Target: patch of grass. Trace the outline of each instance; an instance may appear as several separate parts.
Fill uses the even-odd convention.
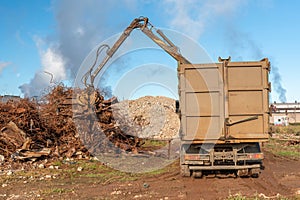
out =
[[[61,166],[62,164],[63,163],[59,160],[58,160],[56,161],[55,161],[52,163],[54,167],[55,166]]]
[[[90,178],[101,178],[107,176],[103,173],[98,174],[100,173],[90,173],[88,174],[83,174],[82,176]]]
[[[41,177],[46,174],[45,173],[43,170],[39,169],[37,169],[33,170],[16,171],[11,175],[7,175],[5,174],[0,176],[0,184],[10,182],[18,181],[23,180],[27,180],[31,178],[36,179]]]
[[[82,177],[89,178],[97,178],[97,179],[99,183],[104,183],[107,181],[111,182],[120,181],[127,181],[136,180],[137,176],[134,174],[127,173],[113,169],[104,165],[99,162],[83,161],[79,161],[72,169],[68,169],[67,174],[72,178]],[[84,169],[80,172],[77,172],[77,167],[81,166]]]
[[[227,199],[228,200],[247,200],[247,197],[243,196],[239,193],[239,194],[234,195],[230,195]]]
[[[167,168],[162,168],[160,169],[148,172],[145,173],[145,175],[159,175],[167,172]]]
[[[68,192],[69,192],[73,191],[69,189],[59,188],[53,187],[55,188],[50,188],[42,191],[41,193],[45,195],[49,195],[60,194]]]
[[[91,161],[81,160],[83,161],[78,161],[74,166],[75,168],[79,167],[79,166],[83,168],[83,170],[88,171],[101,170],[105,170],[107,167],[103,165],[103,164],[98,161]]]
[[[108,169],[105,173],[111,176],[116,176],[123,175],[126,173],[117,170],[111,169],[109,171]]]
[[[95,173],[81,174],[80,177],[93,178],[97,178],[98,183],[102,183],[104,184],[109,182],[110,183],[118,181],[133,181],[138,179],[139,175],[127,173],[122,172],[115,170],[107,171],[109,170],[98,173],[100,172]]]
[[[167,143],[167,141],[155,140],[143,140],[144,144],[141,146],[146,148],[149,147],[162,147],[166,145]]]
[[[289,145],[286,140],[282,140],[274,138],[270,138],[270,140],[265,145],[264,149],[274,154],[274,155],[287,157],[290,158],[300,160],[300,144],[293,145]]]
[[[79,165],[82,167],[83,167],[84,170],[96,170],[98,167],[97,163],[87,163],[88,162]]]
[[[285,134],[300,135],[300,125],[296,124],[291,124],[288,126],[277,126],[271,125],[270,128],[271,133],[281,134]]]
[[[82,176],[89,177],[101,177],[105,179],[111,179],[115,180],[116,177],[120,177],[115,181],[131,181],[136,180],[144,176],[153,176],[163,174],[169,171],[170,166],[156,170],[142,173],[130,173],[124,172],[104,166],[102,170],[100,171],[98,170],[94,172],[96,173],[82,174]]]
[[[300,158],[300,152],[292,151],[278,151],[277,153],[279,154],[277,155],[290,157]]]
[[[35,177],[39,177],[44,174],[41,172],[43,170],[31,170],[29,171],[19,171],[15,173],[19,178],[21,176],[25,178]]]
[[[68,174],[71,174],[77,171],[76,170],[75,168],[66,168],[68,169],[65,169],[62,171]]]
[[[66,190],[62,188],[53,188],[51,192],[54,193],[61,193],[59,194],[66,192]]]
[[[100,177],[100,174],[104,174],[109,169],[99,162],[89,161],[85,160],[82,160],[78,161],[74,164],[68,165],[62,170],[60,174],[63,174],[62,177],[69,177],[72,179],[79,177]],[[80,171],[76,170],[80,167],[82,168],[82,171]]]

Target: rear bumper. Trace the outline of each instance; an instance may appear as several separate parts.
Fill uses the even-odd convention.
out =
[[[204,166],[194,165],[190,165],[189,168],[191,170],[239,170],[248,169],[259,168],[261,167],[260,164],[256,164],[252,165],[244,165],[240,166],[232,165],[233,166],[229,165],[225,165],[213,166]]]
[[[240,161],[254,161],[263,160],[264,156],[264,154],[262,153],[237,153],[237,151],[223,152],[217,152],[211,151],[211,153],[209,154],[195,154],[185,153],[182,158],[184,159],[184,163],[187,164],[204,164],[204,162],[208,162],[213,163],[216,161],[225,161],[225,160],[234,162],[235,163],[239,162]]]

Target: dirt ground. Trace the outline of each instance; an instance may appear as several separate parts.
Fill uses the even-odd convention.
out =
[[[37,168],[36,170],[25,170],[17,172],[9,173],[3,169],[0,178],[0,199],[106,199],[206,199],[228,199],[231,195],[231,199],[243,199],[235,196],[236,195],[244,197],[258,197],[262,199],[295,199],[300,198],[300,161],[277,156],[271,153],[265,151],[264,169],[259,178],[238,178],[231,176],[223,177],[210,175],[200,179],[181,177],[179,173],[179,166],[178,162],[173,164],[158,172],[136,175],[130,175],[112,170],[109,170],[98,162],[93,162],[92,164],[71,162],[59,165],[59,170],[46,165],[44,169]]]

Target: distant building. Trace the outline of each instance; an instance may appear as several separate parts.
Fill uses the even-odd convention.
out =
[[[3,95],[5,96],[0,95],[0,102],[5,103],[11,100],[14,101],[18,101],[22,98],[20,96],[10,95]]]
[[[278,103],[274,102],[274,103],[270,105],[270,108],[272,115],[270,118],[270,123],[274,124],[275,125],[287,126],[288,124],[299,123],[300,123],[300,102],[299,104],[296,100],[294,103]]]

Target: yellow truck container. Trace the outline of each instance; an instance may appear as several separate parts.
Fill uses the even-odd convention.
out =
[[[268,78],[270,67],[269,61],[265,58],[260,61],[238,62],[231,62],[230,58],[226,59],[219,58],[219,63],[199,64],[179,64],[178,68],[179,88],[179,111],[181,122],[181,172],[183,176],[191,176],[200,177],[207,172],[235,173],[239,176],[249,176],[258,177],[262,164],[263,154],[260,149],[260,144],[268,140],[269,120],[269,98],[270,84]]]

